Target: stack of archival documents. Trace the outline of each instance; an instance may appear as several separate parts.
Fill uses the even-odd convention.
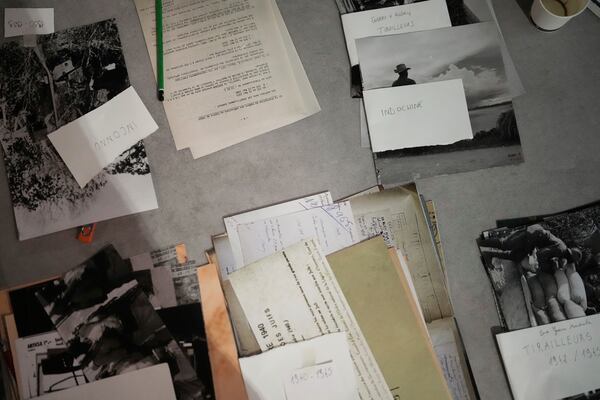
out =
[[[419,177],[484,168],[522,161],[519,136],[512,100],[524,91],[497,24],[490,4],[485,0],[435,0],[407,2],[386,1],[338,0],[351,67],[351,95],[360,98],[361,134],[363,147],[372,147],[381,184],[394,185],[409,182]]]
[[[163,7],[164,45],[165,109],[177,150],[189,148],[194,158],[204,156],[294,122],[318,112],[320,108],[278,8],[275,0],[237,0],[215,1],[194,0],[182,3],[165,1]],[[156,68],[155,0],[136,0],[135,2],[152,64]]]
[[[600,385],[594,372],[600,367],[600,233],[600,204],[596,203],[556,214],[498,221],[495,229],[484,231],[477,241],[484,266],[490,280],[503,328],[507,331],[496,336],[508,379],[515,399],[539,400],[546,399],[597,399],[600,395]],[[539,371],[535,375],[529,371]]]
[[[329,399],[360,398],[364,399],[425,398],[467,400],[476,398],[466,358],[454,319],[442,266],[433,204],[423,204],[413,185],[385,190],[375,187],[334,203],[329,191],[226,217],[224,221],[227,232],[213,237],[215,262],[218,267],[239,354],[241,371],[251,399],[303,398],[297,393],[316,393]],[[315,375],[328,376],[323,382],[304,380]],[[336,383],[340,378],[347,382],[343,391]]]

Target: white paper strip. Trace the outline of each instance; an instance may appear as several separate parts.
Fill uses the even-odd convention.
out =
[[[5,8],[5,37],[10,37],[28,35],[49,34],[54,32],[54,8]]]

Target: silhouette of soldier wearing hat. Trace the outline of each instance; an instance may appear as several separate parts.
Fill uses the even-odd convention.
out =
[[[397,73],[398,73],[399,77],[393,82],[392,86],[394,87],[399,86],[412,85],[416,84],[416,82],[408,77],[408,70],[411,69],[406,66],[406,65],[402,63],[397,65],[395,70],[393,71]]]

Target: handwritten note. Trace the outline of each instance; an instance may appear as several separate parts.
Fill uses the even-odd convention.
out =
[[[591,316],[563,321],[546,325],[501,334],[496,337],[515,400],[535,400],[560,399],[576,395],[599,388],[598,373],[600,369],[600,313]]]
[[[368,90],[363,92],[365,108],[373,152],[377,152],[425,146],[450,144],[465,139],[473,138],[463,85],[460,79],[414,85]]]
[[[9,37],[29,35],[46,34],[54,33],[54,8],[5,8],[5,37]]]
[[[83,187],[106,166],[112,162],[120,155],[138,142],[158,129],[157,125],[132,86],[124,91],[103,105],[83,116],[51,133],[48,137],[80,186]]]
[[[347,340],[345,333],[332,333],[298,343],[288,345],[254,356],[240,359],[240,364],[245,384],[248,389],[249,400],[278,400],[282,399],[291,400],[359,400],[357,382]]]
[[[229,274],[245,265],[237,229],[239,225],[260,221],[269,218],[277,217],[334,203],[329,191],[320,193],[258,209],[242,213],[224,218],[224,222],[227,232],[228,239],[231,247],[231,251],[235,262],[231,266],[220,265],[223,277],[229,276]]]
[[[342,202],[318,207],[307,210],[238,226],[238,233],[245,265],[275,253],[290,245],[306,239],[315,239],[326,255],[356,243],[358,238],[351,207],[349,202]]]
[[[316,400],[347,400],[342,390],[344,383],[341,376],[337,370],[335,361],[331,361],[323,364],[302,368],[292,372],[284,381],[285,392],[287,400],[303,400],[307,399]]]
[[[342,14],[342,20],[347,47],[351,65],[358,65],[358,59],[355,41],[360,38],[404,33],[450,27],[451,23],[445,0],[432,0],[423,2],[353,13]]]

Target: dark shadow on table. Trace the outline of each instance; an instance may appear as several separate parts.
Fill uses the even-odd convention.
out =
[[[528,18],[530,18],[530,13],[531,7],[533,3],[533,0],[515,0],[527,17]]]

